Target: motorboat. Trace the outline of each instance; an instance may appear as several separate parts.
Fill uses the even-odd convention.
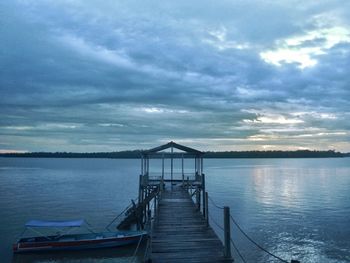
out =
[[[86,224],[85,220],[79,219],[80,220],[62,221],[53,221],[31,220],[25,224],[25,230],[21,235],[22,237],[28,228],[40,235],[36,236],[24,237],[19,238],[17,242],[13,244],[13,253],[47,251],[70,250],[97,249],[98,248],[107,248],[124,246],[134,244],[141,242],[143,238],[148,236],[147,231],[117,231],[95,232],[88,227],[89,233],[79,233],[75,234],[69,233],[73,228],[77,228]],[[46,235],[38,230],[45,228],[48,229],[64,229],[65,231],[60,231],[53,235]]]

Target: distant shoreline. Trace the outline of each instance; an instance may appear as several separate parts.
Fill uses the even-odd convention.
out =
[[[344,153],[332,151],[319,151],[301,150],[296,151],[237,151],[215,152],[204,152],[203,158],[209,159],[212,158],[335,158],[350,157],[350,153]],[[96,158],[119,159],[135,159],[140,158],[141,154],[141,150],[136,150],[134,151],[104,152],[88,153],[55,152],[41,152],[19,153],[1,153],[0,157],[31,158]]]

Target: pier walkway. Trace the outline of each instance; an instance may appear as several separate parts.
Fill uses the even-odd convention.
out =
[[[163,192],[159,203],[157,216],[152,235],[152,262],[158,263],[159,262],[186,262],[190,263],[221,262],[232,262],[232,260],[225,259],[223,253],[224,249],[222,243],[211,227],[207,225],[207,222],[194,203],[186,190],[179,186],[172,189],[168,189]]]

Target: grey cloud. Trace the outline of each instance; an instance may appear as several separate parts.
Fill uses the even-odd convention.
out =
[[[102,4],[97,1],[22,1],[18,2],[4,1],[1,8],[6,15],[1,17],[0,33],[2,37],[0,59],[0,118],[0,137],[4,148],[21,150],[22,145],[26,150],[107,150],[151,145],[174,138],[194,146],[199,145],[205,148],[205,142],[220,150],[228,140],[232,149],[253,149],[272,144],[280,148],[296,145],[311,148],[315,147],[315,139],[297,137],[310,127],[322,130],[325,150],[336,141],[341,149],[350,149],[348,138],[349,130],[345,117],[349,115],[349,45],[343,43],[330,48],[326,54],[317,55],[318,65],[300,70],[297,64],[286,63],[280,66],[271,65],[261,59],[260,52],[274,47],[279,40],[304,34],[308,30],[316,29],[315,16],[335,12],[343,25],[349,22],[338,1],[326,1],[322,4],[303,4],[300,0],[283,3],[254,1],[209,3],[181,1],[164,3],[142,4],[137,1],[106,1]],[[260,116],[279,118],[288,122],[287,118],[295,118],[294,112],[312,111],[338,116],[333,119],[324,119],[309,115],[302,116],[303,123],[253,123]],[[323,38],[303,42],[303,47],[313,47],[324,44]],[[265,129],[277,137],[254,142],[254,136],[266,134]]]

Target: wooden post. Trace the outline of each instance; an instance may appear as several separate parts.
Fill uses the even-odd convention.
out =
[[[155,210],[155,219],[157,223],[158,221],[159,206],[160,196],[160,191],[155,197],[156,201]]]
[[[201,208],[201,191],[202,190],[198,189],[198,208],[199,212]]]
[[[152,213],[150,209],[147,213],[147,227],[149,231],[151,228],[151,221],[152,215],[151,217]]]
[[[224,208],[224,257],[227,258],[231,258],[231,239],[230,234],[231,236],[230,227],[230,208],[226,206]]]
[[[141,227],[144,227],[145,222],[146,224],[147,210],[146,205],[145,203],[147,191],[147,188],[144,188],[143,193],[143,197],[142,206],[143,214],[142,216],[143,220],[142,222],[143,226]]]
[[[197,158],[196,156],[194,160],[195,162],[195,176],[197,173]],[[197,178],[196,177],[196,179],[197,179]]]
[[[143,165],[143,154],[141,157],[141,174],[145,173],[144,172]]]
[[[157,196],[159,195],[155,195],[154,198],[154,217],[156,217],[157,211]]]
[[[134,201],[132,199],[131,202],[132,200],[132,205],[134,210],[136,214],[136,224],[137,230],[140,230],[141,228],[140,217],[139,213],[139,209],[137,209],[137,207]]]
[[[197,158],[197,171],[199,175],[200,165],[200,158]]]
[[[203,158],[201,156],[201,173],[203,173]]]
[[[138,214],[138,219],[139,229],[142,229],[143,227],[143,219],[144,213],[143,215],[143,210],[142,206],[140,206],[137,208]],[[143,203],[144,197],[144,188],[142,184],[140,193],[141,195],[139,196],[141,196],[140,200],[139,205]]]
[[[150,203],[151,200],[150,199],[147,203],[147,216],[151,210],[150,209],[151,204]],[[151,189],[148,188],[147,190],[147,194],[146,198],[148,199],[149,196],[151,192]]]
[[[141,173],[139,176],[139,192],[138,199],[138,203],[141,203],[142,191],[142,179],[143,175]]]
[[[149,175],[149,156],[147,159],[147,178]]]
[[[200,159],[198,156],[197,161],[197,173],[200,174]]]
[[[173,147],[171,147],[171,189],[173,186]]]
[[[199,187],[197,187],[196,190],[196,202],[197,208],[200,212],[200,193],[201,191]]]
[[[184,187],[184,156],[182,153],[182,184]]]
[[[162,179],[164,179],[164,152],[162,155]]]
[[[208,192],[205,192],[205,218],[207,226],[208,228],[209,226],[209,218],[208,203]]]
[[[202,174],[202,190],[203,196],[202,198],[203,212],[204,217],[206,213],[206,207],[207,207],[206,203],[205,190],[206,192],[205,185],[205,176],[206,175]]]
[[[161,193],[165,190],[164,179],[162,176],[160,186],[160,193]]]

